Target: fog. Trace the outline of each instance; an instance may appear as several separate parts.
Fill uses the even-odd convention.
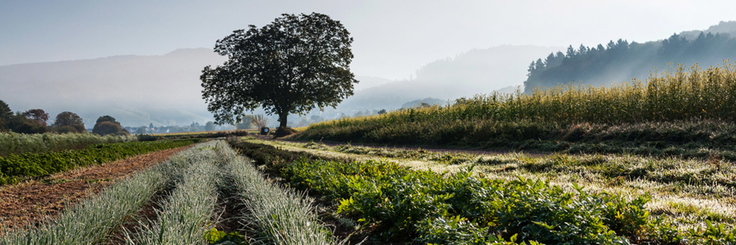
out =
[[[420,1],[336,1],[127,1],[123,2],[57,1],[0,1],[0,98],[15,111],[43,108],[53,116],[60,111],[78,112],[88,125],[101,115],[111,114],[128,127],[151,124],[180,125],[213,120],[201,98],[198,76],[204,66],[220,64],[225,59],[211,52],[216,40],[251,24],[262,27],[283,13],[323,13],[342,22],[355,40],[352,47],[354,58],[351,69],[361,82],[356,86],[355,95],[342,103],[337,110],[315,111],[310,114],[327,119],[368,111],[398,108],[408,102],[426,98],[448,101],[501,89],[510,90],[525,83],[529,62],[547,56],[550,52],[563,51],[569,44],[576,48],[581,44],[591,46],[619,39],[642,43],[664,39],[675,33],[704,29],[731,18],[736,1],[640,1],[630,0],[608,1]],[[628,80],[630,73],[606,74],[606,79]]]

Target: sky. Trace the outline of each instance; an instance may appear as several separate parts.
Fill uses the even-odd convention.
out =
[[[354,58],[351,68],[355,75],[407,80],[417,69],[430,62],[470,50],[508,45],[569,46],[577,47],[581,44],[592,46],[621,38],[639,42],[662,39],[680,31],[705,29],[722,21],[735,20],[736,1],[628,0],[603,1],[575,0],[539,1],[533,0],[496,1],[382,0],[371,1],[345,0],[303,1],[257,0],[235,1],[216,0],[200,1],[178,0],[141,1],[137,0],[116,1],[70,0],[61,1],[45,0],[0,0],[0,65],[97,58],[121,55],[162,55],[180,48],[212,48],[217,40],[249,25],[264,26],[283,13],[293,14],[319,12],[342,22],[355,40],[352,47]]]

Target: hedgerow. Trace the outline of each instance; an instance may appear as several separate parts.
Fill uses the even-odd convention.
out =
[[[103,163],[150,152],[189,145],[195,143],[195,141],[189,140],[178,140],[176,141],[129,142],[124,143],[91,145],[81,150],[73,150],[35,154],[34,153],[12,154],[6,157],[0,157],[0,184],[12,184],[31,177],[42,176],[64,171],[78,167]]]

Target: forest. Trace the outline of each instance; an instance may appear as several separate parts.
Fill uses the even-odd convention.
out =
[[[565,53],[561,52],[551,53],[545,59],[540,58],[530,64],[528,70],[528,79],[524,82],[525,88],[525,93],[529,94],[536,88],[542,89],[570,83],[580,83],[594,86],[628,82],[632,79],[647,77],[651,74],[655,75],[666,68],[678,65],[690,66],[697,63],[701,67],[706,67],[718,64],[730,59],[736,57],[736,40],[729,34],[701,32],[696,38],[689,38],[685,35],[674,34],[665,40],[642,43],[631,42],[621,39],[616,41],[612,40],[605,45],[600,44],[595,47],[587,47],[581,44],[576,50],[571,44]]]

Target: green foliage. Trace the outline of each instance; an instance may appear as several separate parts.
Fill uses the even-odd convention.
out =
[[[176,166],[166,174],[173,180],[174,187],[168,199],[162,203],[162,208],[157,210],[156,220],[151,220],[147,222],[141,222],[135,231],[123,230],[126,244],[135,244],[144,245],[148,244],[165,245],[194,244],[202,244],[205,239],[205,235],[210,227],[217,200],[217,182],[220,178],[218,164],[221,159],[216,148],[218,142],[210,141],[199,147],[190,149],[187,154],[183,154],[170,159],[171,165]]]
[[[57,129],[54,131],[65,133],[85,133],[87,132],[84,125],[83,119],[73,112],[66,111],[58,114],[53,125]]]
[[[44,133],[48,130],[46,126],[41,124],[37,121],[28,118],[22,113],[16,111],[16,114],[10,118],[7,122],[7,126],[11,131],[19,133],[32,134]]]
[[[582,45],[576,50],[570,45],[566,54],[559,52],[551,54],[543,61],[539,59],[531,64],[529,68],[528,78],[525,82],[526,93],[530,93],[534,87],[551,87],[573,81],[581,81],[587,84],[596,85],[604,85],[616,80],[647,76],[655,67],[663,67],[669,63],[676,63],[711,65],[736,56],[736,39],[729,35],[705,33],[701,33],[696,39],[694,35],[690,41],[677,34],[663,40],[643,43],[629,42],[625,40],[611,41],[606,46],[602,45],[591,48]]]
[[[189,145],[195,142],[189,140],[181,140],[177,141],[132,142],[112,144],[103,144],[91,145],[81,150],[73,150],[56,152],[36,153],[11,154],[5,157],[0,157],[0,184],[12,184],[28,178],[61,172],[78,167],[96,164],[101,164],[131,156],[137,155],[159,150],[167,149]]]
[[[246,245],[250,244],[244,235],[240,234],[241,233],[235,232],[225,233],[224,231],[220,231],[215,228],[213,228],[205,233],[205,238],[208,244],[229,244],[242,245]]]
[[[321,225],[311,199],[305,196],[303,192],[296,192],[289,188],[283,188],[277,184],[264,178],[254,165],[246,159],[236,155],[238,154],[225,144],[220,152],[226,160],[224,173],[228,181],[223,185],[231,187],[237,195],[242,204],[247,210],[247,214],[239,217],[243,222],[251,225],[256,229],[254,237],[259,240],[256,244],[293,244],[318,245],[335,244],[331,236],[331,232]]]
[[[117,124],[113,122],[106,121],[98,123],[94,126],[94,127],[92,132],[99,135],[103,136],[108,135],[129,135],[129,133],[118,124]]]
[[[315,159],[313,157],[278,149],[275,147],[267,145],[251,143],[243,141],[236,137],[228,138],[228,142],[231,146],[240,150],[243,154],[247,156],[257,165],[265,167],[266,171],[273,173],[279,173],[282,168],[286,166],[286,164],[302,157],[306,157],[310,159]]]
[[[41,153],[68,150],[75,150],[82,149],[91,144],[114,143],[136,141],[136,137],[124,136],[116,136],[112,135],[102,136],[87,133],[83,134],[53,134],[49,133],[41,134],[20,134],[19,133],[0,133],[0,156],[6,156],[11,154],[34,153]]]
[[[381,237],[388,241],[411,239],[423,243],[447,242],[453,244],[491,242],[500,236],[508,240],[515,235],[522,241],[536,241],[544,243],[589,243],[610,244],[627,241],[615,234],[628,232],[618,227],[639,227],[634,222],[646,219],[648,212],[630,212],[624,217],[609,215],[607,203],[619,208],[641,210],[640,202],[628,202],[618,196],[606,194],[589,194],[581,190],[574,193],[569,193],[547,183],[520,179],[508,182],[477,179],[464,172],[453,175],[444,176],[428,171],[412,171],[387,162],[370,161],[346,163],[330,161],[311,161],[299,160],[284,169],[284,175],[293,185],[341,200],[338,212],[358,218],[360,222],[378,225]],[[443,240],[448,238],[459,239],[451,241]]]
[[[45,221],[28,229],[2,229],[3,236],[0,237],[0,244],[66,244],[70,245],[83,244],[109,244],[109,236],[112,232],[128,222],[132,216],[140,211],[151,199],[155,194],[164,190],[170,184],[176,181],[174,174],[178,169],[187,168],[188,164],[182,164],[182,159],[195,158],[194,150],[188,150],[177,154],[168,161],[151,167],[140,172],[132,174],[129,178],[116,182],[99,193],[81,201],[78,205],[67,206],[57,218]]]
[[[259,29],[252,24],[248,30],[236,30],[230,35],[217,41],[214,51],[229,58],[223,65],[215,68],[205,67],[200,78],[203,86],[203,97],[208,105],[208,110],[212,112],[218,124],[239,122],[244,111],[261,107],[269,114],[275,114],[279,116],[280,127],[286,127],[288,113],[305,113],[315,108],[334,107],[345,98],[353,94],[353,84],[357,82],[349,68],[353,57],[350,47],[353,40],[342,24],[323,14],[314,13],[297,15],[285,14]]]

